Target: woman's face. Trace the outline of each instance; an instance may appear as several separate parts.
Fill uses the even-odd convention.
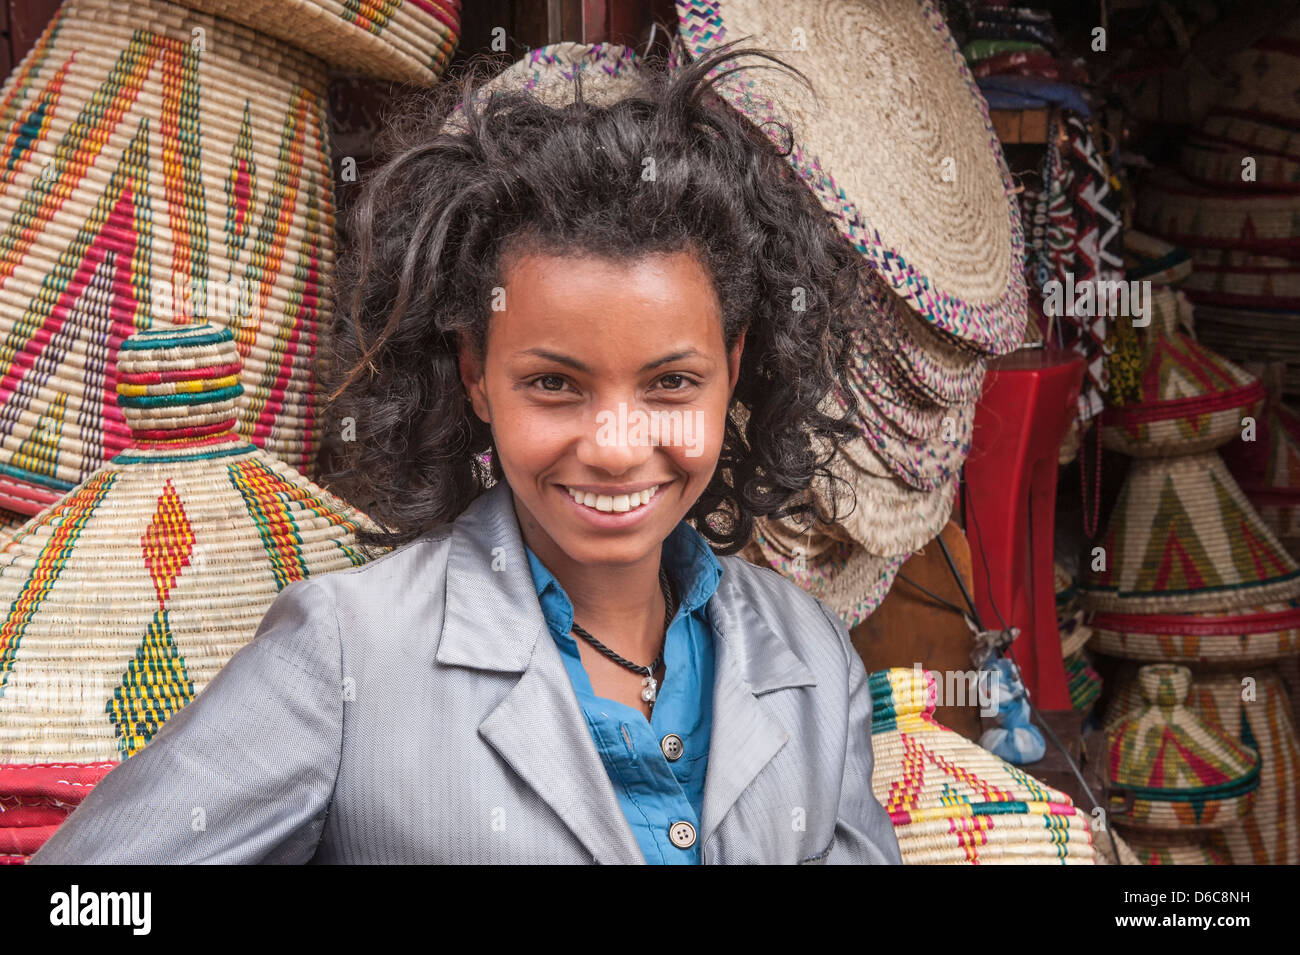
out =
[[[525,541],[544,562],[564,556],[579,564],[631,564],[655,552],[711,481],[721,449],[726,413],[738,374],[743,335],[729,352],[725,347],[719,303],[709,274],[693,255],[683,252],[623,261],[528,254],[514,256],[504,271],[504,299],[490,318],[485,361],[480,365],[466,347],[460,351],[461,376],[478,416],[492,426],[497,455],[512,490]]]

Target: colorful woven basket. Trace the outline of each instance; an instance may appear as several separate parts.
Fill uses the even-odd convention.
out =
[[[772,121],[788,124],[796,140],[788,158],[844,234],[909,305],[937,327],[991,354],[1014,349],[1022,340],[1027,296],[1023,272],[1024,240],[1012,182],[984,100],[938,10],[927,0],[888,0],[866,7],[853,0],[677,0],[679,31],[690,54],[699,57],[734,39],[774,51],[808,77],[811,88],[781,72],[748,66],[720,82],[719,92],[783,148],[785,132]]]
[[[873,708],[872,741],[874,760],[872,791],[892,820],[905,864],[1094,864],[1092,836],[1086,816],[1074,806],[1068,796],[1044,784],[938,723],[933,715],[937,689],[933,672],[898,668],[869,674]]]
[[[1232,79],[1233,94],[1219,105],[1226,112],[1256,120],[1300,129],[1300,17],[1296,17],[1233,57],[1228,64]]]
[[[1223,452],[1225,460],[1247,497],[1276,536],[1294,557],[1300,553],[1300,414],[1271,397],[1259,421],[1254,442],[1235,441],[1226,446]]]
[[[1248,814],[1209,836],[1207,847],[1230,864],[1300,864],[1300,747],[1286,690],[1275,669],[1254,667],[1249,669],[1195,668],[1187,706],[1198,718],[1260,754],[1259,785]],[[1115,692],[1107,712],[1106,723],[1108,730],[1143,704],[1134,664],[1121,666],[1115,677]]]
[[[318,326],[329,316],[334,221],[326,110],[326,77],[321,61],[242,26],[158,0],[68,0],[0,91],[6,158],[0,182],[0,506],[31,515],[57,500],[129,443],[130,431],[114,401],[116,353],[124,337],[156,323],[181,325],[209,319],[232,329],[242,363],[238,434],[308,474],[319,449],[319,413],[312,385]],[[206,30],[201,49],[191,30]]]
[[[1186,614],[1204,611],[1240,611],[1263,604],[1300,598],[1300,567],[1270,532],[1234,481],[1218,453],[1206,452],[1175,458],[1136,458],[1113,509],[1101,545],[1105,560],[1104,570],[1089,569],[1080,585],[1081,601],[1092,611],[1121,614]]]
[[[1300,161],[1285,156],[1261,151],[1247,152],[1235,145],[1210,138],[1194,137],[1181,148],[1179,161],[1180,171],[1188,180],[1210,188],[1228,190],[1258,190],[1266,192],[1300,192]]]
[[[1108,781],[1111,788],[1109,816],[1119,825],[1154,828],[1211,829],[1242,816],[1252,808],[1254,794],[1259,786],[1260,754],[1195,716],[1185,705],[1191,685],[1191,672],[1185,667],[1168,664],[1144,665],[1137,673],[1144,706],[1122,720],[1108,735]]]
[[[177,0],[188,7],[225,18],[302,49],[341,69],[369,74],[379,78],[425,86],[433,84],[447,67],[458,44],[462,0]]]
[[[1202,134],[1215,140],[1233,145],[1243,150],[1243,155],[1269,154],[1283,156],[1293,160],[1300,160],[1300,129],[1293,125],[1279,125],[1262,121],[1219,109],[1206,116],[1201,128]]]
[[[1269,662],[1285,654],[1300,653],[1300,599],[1243,608],[1238,611],[1210,611],[1198,613],[1096,613],[1091,620],[1091,648],[1106,655],[1133,660],[1155,660],[1208,664]]]
[[[167,719],[199,693],[236,651],[249,642],[277,592],[294,580],[362,564],[366,558],[354,541],[357,529],[374,527],[362,514],[232,432],[241,391],[238,348],[230,330],[204,322],[179,329],[158,329],[133,335],[121,345],[115,387],[134,440],[70,494],[24,526],[0,553],[0,606],[8,608],[0,625],[0,798],[29,801],[46,786],[51,799],[70,769],[83,774],[83,790],[118,763],[143,748]],[[0,855],[29,856],[57,823],[15,832],[15,818],[5,813],[0,825]],[[67,799],[52,807],[70,811]]]
[[[1142,186],[1136,217],[1137,226],[1170,241],[1190,247],[1232,248],[1272,255],[1300,257],[1300,194],[1251,190],[1231,193],[1201,187],[1170,171],[1147,177]]]
[[[1258,412],[1266,395],[1258,378],[1201,346],[1179,327],[1180,317],[1190,306],[1168,287],[1156,290],[1151,297],[1152,313],[1150,326],[1139,331],[1140,356],[1137,369],[1136,395],[1106,409],[1102,418],[1102,441],[1106,447],[1133,456],[1186,454],[1218,447],[1241,433],[1243,416]]]

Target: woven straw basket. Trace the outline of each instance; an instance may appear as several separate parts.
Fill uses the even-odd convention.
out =
[[[769,121],[788,123],[796,141],[788,158],[844,234],[910,306],[939,328],[989,353],[1004,353],[1021,343],[1026,315],[1026,288],[1023,273],[1024,240],[1013,185],[983,99],[940,14],[928,0],[887,0],[869,5],[849,0],[677,0],[679,30],[689,52],[697,57],[735,39],[773,51],[809,78],[811,88],[776,70],[749,68],[723,81],[719,91],[783,147],[785,134]]]
[[[201,691],[236,651],[249,642],[276,593],[295,580],[364,563],[354,532],[372,525],[362,514],[232,432],[240,389],[238,351],[230,331],[207,323],[140,333],[122,343],[116,388],[134,438],[130,445],[62,500],[25,525],[0,554],[0,606],[7,608],[0,635],[0,805],[66,776],[62,770],[77,767],[87,786],[147,744],[165,721]],[[29,855],[54,829],[49,825],[23,833],[0,828],[0,854]],[[12,816],[2,815],[0,826],[18,825]]]
[[[1257,378],[1226,359],[1202,347],[1183,328],[1190,323],[1191,307],[1186,298],[1166,286],[1152,290],[1150,324],[1139,332],[1141,356],[1138,362],[1136,398],[1106,409],[1102,419],[1102,441],[1106,447],[1133,456],[1185,454],[1216,448],[1240,434],[1243,416],[1257,413],[1265,398],[1264,388]]]
[[[1293,556],[1300,552],[1300,414],[1275,398],[1270,400],[1260,419],[1255,442],[1237,441],[1224,449],[1225,460],[1246,495],[1275,535]]]
[[[1300,395],[1300,309],[1247,309],[1236,307],[1226,307],[1201,303],[1196,308],[1198,337],[1204,344],[1237,361],[1246,362],[1257,361],[1265,355],[1271,361],[1284,361],[1287,366],[1282,391],[1289,395]]]
[[[1185,706],[1192,679],[1188,668],[1169,664],[1144,665],[1137,673],[1143,706],[1120,721],[1109,733],[1108,780],[1111,788],[1110,815],[1117,824],[1146,828],[1217,829],[1249,812],[1259,783],[1260,754],[1200,719]]]
[[[1225,111],[1215,111],[1206,117],[1201,130],[1203,134],[1217,141],[1229,143],[1243,150],[1243,155],[1258,155],[1263,154],[1283,156],[1292,160],[1300,160],[1300,128],[1293,125],[1277,125]]]
[[[1239,249],[1272,255],[1300,257],[1300,194],[1249,190],[1243,193],[1228,193],[1198,186],[1175,174],[1166,172],[1149,178],[1143,184],[1136,219],[1139,227],[1171,241],[1192,247],[1204,246]]]
[[[448,65],[457,45],[460,29],[461,0],[178,0],[186,6],[244,24],[264,34],[296,46],[341,69],[369,74],[381,78],[425,86],[433,84]]]
[[[1093,611],[1126,614],[1184,614],[1202,611],[1233,611],[1300,597],[1300,567],[1278,542],[1244,496],[1217,453],[1207,452],[1172,459],[1142,458],[1135,460],[1115,505],[1102,541],[1106,569],[1088,572],[1080,586],[1082,603]]]
[[[155,324],[186,324],[209,319],[232,329],[243,366],[237,433],[297,468],[310,473],[319,447],[319,414],[311,382],[318,327],[329,315],[334,223],[324,69],[319,60],[241,26],[159,0],[68,0],[0,92],[8,156],[0,184],[0,506],[31,514],[52,503],[128,444],[130,433],[114,400],[116,350],[126,336]],[[204,29],[201,49],[191,30]]]
[[[1194,251],[1192,258],[1195,270],[1182,287],[1195,302],[1238,308],[1280,309],[1300,310],[1300,269],[1295,261],[1274,256],[1258,255],[1231,249],[1202,248]]]
[[[933,672],[896,669],[873,672],[869,677],[873,704],[873,792],[892,820],[905,864],[1094,864],[1092,837],[1086,815],[1074,807],[1068,796],[1045,785],[936,722],[933,715],[936,690]]]
[[[1285,156],[1260,152],[1248,152],[1232,144],[1208,138],[1195,138],[1182,147],[1179,160],[1180,170],[1190,181],[1216,189],[1259,190],[1269,192],[1300,192],[1300,162]],[[1246,169],[1242,161],[1248,157],[1254,161],[1254,178],[1249,180],[1243,178]]]
[[[1248,669],[1195,668],[1187,706],[1200,720],[1261,753],[1259,784],[1251,809],[1239,820],[1210,835],[1207,846],[1219,857],[1232,864],[1300,864],[1300,745],[1285,688],[1275,670],[1259,667]],[[1115,692],[1105,717],[1108,729],[1141,706],[1142,700],[1134,664],[1122,666],[1115,678]],[[1247,685],[1253,692],[1253,698],[1243,699]]]
[[[1228,66],[1234,77],[1234,94],[1219,106],[1226,112],[1292,128],[1300,128],[1300,17],[1296,17],[1229,60]]]

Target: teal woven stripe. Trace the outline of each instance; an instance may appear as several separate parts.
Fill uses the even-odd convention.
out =
[[[209,391],[137,396],[117,395],[117,402],[120,407],[147,408],[165,406],[179,406],[195,404],[207,404],[237,397],[243,394],[243,387],[239,383],[225,388]]]
[[[164,330],[140,332],[124,340],[120,346],[120,350],[131,351],[145,351],[180,346],[188,346],[220,343],[233,340],[233,336],[229,329],[223,328],[210,333],[186,335],[178,334],[176,329],[170,328]]]
[[[20,480],[27,483],[45,486],[57,491],[69,491],[78,485],[73,483],[62,481],[0,463],[0,473]]]
[[[147,456],[134,454],[124,451],[115,456],[110,463],[116,464],[159,463],[172,463],[199,460],[216,459],[251,452],[257,450],[255,446],[250,444],[242,444],[232,448],[219,451],[191,453],[163,456]]]

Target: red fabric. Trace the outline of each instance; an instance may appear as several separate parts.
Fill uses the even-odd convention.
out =
[[[51,798],[63,803],[79,804],[85,794],[119,763],[115,762],[93,763],[11,764],[0,765],[0,797]]]

